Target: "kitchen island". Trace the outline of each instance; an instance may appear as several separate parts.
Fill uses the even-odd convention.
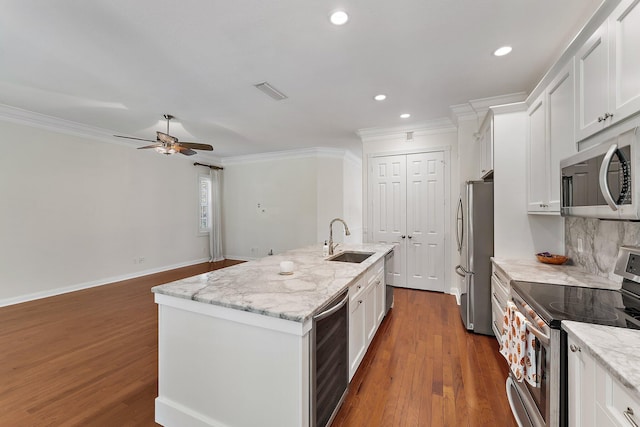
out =
[[[310,426],[311,348],[310,333],[313,326],[313,316],[339,295],[357,283],[382,265],[385,255],[394,249],[392,245],[363,244],[344,246],[344,250],[374,252],[371,256],[359,264],[329,261],[322,254],[322,246],[316,245],[214,271],[153,288],[159,309],[159,389],[156,401],[156,421],[165,426]],[[281,261],[293,261],[293,275],[280,275]]]

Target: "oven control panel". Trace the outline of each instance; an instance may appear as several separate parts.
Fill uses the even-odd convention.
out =
[[[640,283],[640,247],[634,247],[624,246],[620,248],[618,257],[614,271],[614,273],[619,275],[627,279]]]

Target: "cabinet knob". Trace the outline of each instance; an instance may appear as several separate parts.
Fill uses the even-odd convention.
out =
[[[405,239],[406,236],[405,235],[401,235],[401,238],[404,239]]]
[[[410,235],[407,237],[410,239],[412,239],[412,236]]]
[[[612,118],[613,116],[613,114],[611,113],[607,113],[609,112],[605,113],[604,118],[605,120],[609,118]]]
[[[606,118],[602,116],[599,116],[597,120],[599,123],[604,121],[605,119],[606,121]]]
[[[575,345],[576,344],[571,344],[570,346],[570,350],[575,353],[576,352],[581,352],[581,348]]]

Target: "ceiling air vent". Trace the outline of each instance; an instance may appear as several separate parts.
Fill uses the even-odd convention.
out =
[[[289,98],[284,94],[276,89],[267,82],[263,82],[253,85],[258,89],[272,98],[277,101],[282,100]]]

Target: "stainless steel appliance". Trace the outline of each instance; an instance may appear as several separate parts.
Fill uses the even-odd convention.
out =
[[[348,312],[348,291],[345,291],[325,306],[320,313],[313,317],[313,326],[311,332],[311,418],[310,426],[315,427],[325,427],[331,423],[347,393],[349,377],[348,344],[348,329],[349,323]]]
[[[494,227],[493,220],[493,181],[468,181],[463,186],[458,204],[456,233],[460,264],[456,266],[455,272],[463,278],[461,288],[460,303],[459,307],[463,322],[467,329],[480,334],[493,335],[491,324],[492,319],[491,300],[491,267],[490,258],[493,254],[494,245],[493,234]]]
[[[640,167],[640,153],[638,149],[638,143],[639,133],[637,127],[596,146],[580,152],[560,162],[562,180],[561,189],[561,215],[566,216],[578,216],[611,219],[640,219],[640,177],[637,172]]]
[[[561,328],[561,321],[568,320],[627,328],[640,329],[640,248],[622,247],[614,272],[624,277],[622,288],[617,290],[590,288],[517,281],[511,282],[511,291],[512,299],[518,309],[527,319],[527,327],[535,337],[536,360],[540,361],[538,374],[541,379],[539,386],[534,387],[524,382],[518,382],[511,373],[507,381],[507,393],[514,416],[521,426],[564,426],[568,425],[567,396],[567,335]]]
[[[386,292],[385,299],[386,304],[385,311],[385,315],[393,307],[394,297],[393,279],[394,265],[394,252],[393,250],[385,256],[385,287]]]

